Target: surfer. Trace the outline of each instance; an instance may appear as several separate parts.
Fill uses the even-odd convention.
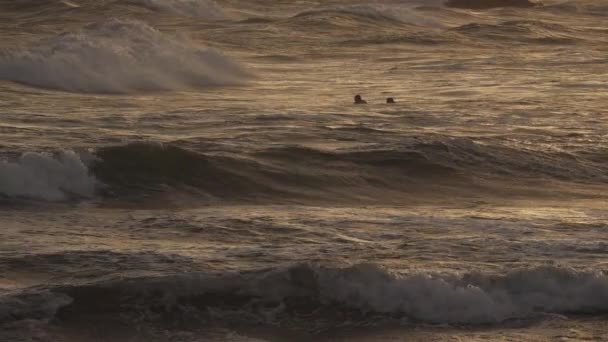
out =
[[[363,100],[361,96],[360,95],[356,95],[354,98],[354,104],[367,104],[367,101]]]
[[[386,99],[386,103],[389,104],[394,104],[395,102],[394,98],[390,97]]]

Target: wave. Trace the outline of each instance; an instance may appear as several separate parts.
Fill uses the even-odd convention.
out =
[[[56,9],[66,9],[71,8],[78,7],[78,5],[72,2],[65,0],[66,1],[56,0],[33,0],[11,1],[7,1],[5,0],[0,2],[0,6],[5,10],[13,11],[26,10],[38,10],[45,9],[43,10]]]
[[[608,312],[608,276],[602,271],[577,271],[569,268],[549,266],[516,269],[504,274],[473,272],[462,274],[408,273],[394,273],[372,264],[360,264],[345,268],[308,264],[300,264],[287,267],[245,272],[180,274],[154,277],[125,278],[88,284],[55,287],[36,292],[29,291],[2,300],[5,304],[0,319],[26,318],[32,314],[57,315],[64,320],[89,314],[147,313],[152,317],[192,314],[196,309],[202,319],[228,320],[232,323],[256,321],[267,324],[303,325],[322,322],[330,326],[376,317],[423,322],[476,325],[500,323],[512,319],[525,319],[544,314],[595,314]]]
[[[202,151],[190,150],[174,144],[148,143],[144,142],[98,148],[91,155],[62,152],[57,155],[26,153],[18,161],[0,163],[0,194],[10,197],[24,197],[53,201],[60,201],[78,196],[87,198],[96,195],[109,199],[133,198],[176,191],[191,193],[204,201],[252,201],[261,203],[309,200],[344,201],[368,199],[374,201],[398,200],[420,192],[430,195],[436,192],[440,198],[448,191],[495,191],[494,186],[506,186],[527,180],[569,182],[580,185],[608,183],[608,165],[602,156],[604,152],[571,154],[559,151],[537,151],[506,146],[481,144],[465,138],[437,137],[403,137],[399,144],[381,144],[357,148],[330,150],[314,149],[297,145],[254,149],[247,151],[229,151],[211,144],[196,144]],[[488,188],[478,185],[480,179]]]
[[[345,21],[351,21],[353,26],[359,26],[364,23],[379,24],[391,26],[406,24],[423,27],[441,27],[441,24],[429,16],[422,12],[418,13],[410,4],[405,3],[400,5],[361,5],[339,6],[314,9],[301,12],[293,16],[291,19],[302,20],[309,22],[313,21],[318,23],[334,25],[346,24]]]
[[[216,2],[209,0],[122,0],[123,3],[142,6],[153,10],[187,16],[195,17],[201,19],[213,20],[224,19],[225,17],[223,10]]]
[[[72,33],[66,33],[41,41],[29,48],[4,50],[0,52],[0,79],[8,80],[34,86],[68,91],[90,93],[126,93],[151,90],[172,90],[241,84],[247,77],[247,73],[237,64],[213,49],[201,49],[187,40],[169,36],[139,21],[113,19],[105,22],[90,24],[79,31]]]
[[[433,169],[451,173],[452,177],[462,172],[471,175],[500,176],[519,178],[549,178],[573,181],[607,181],[606,165],[581,158],[563,152],[537,151],[499,145],[492,145],[477,143],[470,139],[444,136],[431,137],[433,138],[403,137],[401,144],[368,146],[363,149],[338,150],[334,152],[326,152],[293,146],[283,147],[264,151],[260,155],[270,154],[272,158],[290,160],[297,163],[298,157],[308,163],[318,159],[326,165],[331,162],[338,163],[352,163],[360,168],[364,166],[380,166],[384,172],[392,170],[404,171],[406,175],[418,172],[429,177],[434,176]]]
[[[487,39],[494,43],[499,40],[532,43],[557,44],[570,44],[575,43],[580,40],[571,29],[562,25],[538,20],[515,20],[511,21],[506,21],[496,25],[488,24],[471,23],[454,28],[451,30],[477,39]]]
[[[281,202],[302,200],[344,202],[366,198],[372,202],[398,200],[423,191],[428,196],[435,193],[441,198],[446,191],[485,191],[494,188],[489,181],[496,180],[496,185],[518,183],[524,180],[574,182],[581,185],[608,182],[608,164],[587,155],[573,155],[562,152],[525,150],[512,147],[479,144],[465,138],[437,137],[428,139],[403,137],[401,144],[371,146],[333,151],[314,149],[296,145],[236,152],[230,152],[208,146],[206,151],[198,152],[170,144],[137,143],[103,148],[96,151],[97,161],[90,169],[98,180],[107,185],[106,195],[119,198],[126,195],[136,195],[142,191],[155,192],[177,189],[195,192],[204,198],[214,201]],[[477,184],[482,178],[489,188],[485,189]]]
[[[27,198],[40,199],[48,201],[61,201],[76,197],[81,198],[93,198],[96,186],[96,179],[90,175],[84,157],[72,151],[63,151],[57,154],[27,152],[15,161],[0,161],[0,196],[12,198]]]
[[[533,7],[538,6],[538,4],[532,1],[528,0],[448,0],[445,5],[449,7],[468,9],[485,9],[505,7],[530,8]]]
[[[11,0],[8,4],[0,3],[3,9],[10,11],[23,12],[40,17],[45,17],[57,15],[68,15],[73,17],[75,15],[88,14],[97,17],[117,16],[122,17],[129,17],[129,15],[147,13],[151,11],[158,13],[165,13],[205,20],[220,20],[225,19],[223,8],[212,0],[23,0],[15,2]]]
[[[265,179],[274,171],[249,160],[232,156],[226,156],[200,153],[171,145],[151,143],[135,143],[127,145],[106,147],[100,149],[95,153],[99,160],[91,166],[91,170],[100,181],[108,185],[105,194],[112,197],[141,193],[143,191],[161,191],[168,188],[177,189],[190,189],[196,191],[200,195],[210,200],[236,200],[248,198],[252,196],[272,196],[285,195],[286,193],[273,187],[274,183]]]
[[[554,4],[548,4],[542,8],[551,11],[570,14],[574,13],[598,16],[604,16],[608,15],[608,6],[604,1],[592,0],[578,0],[576,1],[567,1],[561,2]]]
[[[154,188],[163,185],[194,187],[210,196],[223,199],[236,198],[260,198],[266,195],[276,200],[276,196],[287,197],[316,193],[329,197],[333,191],[344,189],[354,193],[364,193],[372,189],[388,189],[409,192],[412,184],[424,184],[428,187],[439,184],[470,184],[478,177],[512,180],[533,179],[544,179],[583,183],[608,182],[608,164],[589,155],[576,155],[558,151],[536,151],[506,146],[480,144],[469,139],[437,136],[432,138],[404,137],[400,144],[382,144],[360,148],[329,150],[314,149],[296,145],[240,151],[226,151],[220,146],[200,146],[205,150],[200,152],[183,148],[173,144],[138,143],[102,148],[96,151],[97,161],[91,169],[97,178],[119,192],[129,188]]]
[[[304,11],[293,16],[293,18],[311,18],[315,17],[318,18],[324,16],[333,17],[338,15],[350,16],[375,20],[398,22],[401,21],[396,17],[384,12],[382,12],[371,6],[354,6],[352,7],[342,7],[322,9]]]
[[[385,34],[374,36],[368,36],[364,38],[345,40],[339,43],[349,46],[355,45],[356,46],[392,44],[403,44],[426,45],[432,46],[433,45],[445,44],[453,42],[460,37],[455,37],[444,32],[440,33],[434,32],[414,32],[407,34]]]
[[[374,192],[399,189],[407,193],[407,185],[418,179],[441,182],[439,177],[449,175],[458,178],[455,170],[428,160],[425,156],[414,151],[355,151],[342,153],[318,150],[297,146],[264,149],[247,153],[197,152],[169,144],[137,143],[128,145],[104,148],[97,151],[98,161],[91,168],[97,179],[107,185],[104,195],[119,198],[152,191],[156,192],[168,189],[193,191],[206,200],[213,201],[279,202],[294,201],[349,201],[371,196]]]

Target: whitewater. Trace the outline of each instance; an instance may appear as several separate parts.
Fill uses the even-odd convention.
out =
[[[499,341],[608,341],[608,58],[608,7],[602,0],[454,0],[306,1],[225,0],[28,0],[0,2],[0,341]],[[368,105],[353,105],[356,94],[362,95]]]

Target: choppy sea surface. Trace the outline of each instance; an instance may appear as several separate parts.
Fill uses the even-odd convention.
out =
[[[534,7],[515,7],[523,1],[489,1],[506,7],[478,9],[480,1],[459,1],[458,9],[438,1],[115,0],[1,0],[0,5],[0,341],[607,341],[608,333],[608,6],[604,0],[547,1]],[[369,105],[352,105],[353,95],[361,93]]]

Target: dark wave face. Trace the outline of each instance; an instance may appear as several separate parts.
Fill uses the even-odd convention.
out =
[[[226,201],[244,200],[279,202],[289,199],[311,199],[339,201],[366,196],[373,202],[391,201],[390,192],[395,200],[417,193],[427,193],[431,189],[438,190],[437,197],[453,192],[490,192],[502,187],[515,186],[517,182],[558,182],[584,184],[606,184],[608,180],[608,164],[604,161],[594,161],[588,158],[565,153],[540,152],[504,146],[494,146],[476,143],[468,139],[444,137],[429,139],[412,137],[394,145],[375,145],[364,148],[327,151],[295,146],[254,150],[247,154],[194,152],[174,145],[150,144],[134,144],[101,149],[95,153],[99,160],[90,168],[97,180],[106,185],[107,194],[127,194],[132,191],[160,191],[167,186],[174,189],[193,189],[205,197]]]

